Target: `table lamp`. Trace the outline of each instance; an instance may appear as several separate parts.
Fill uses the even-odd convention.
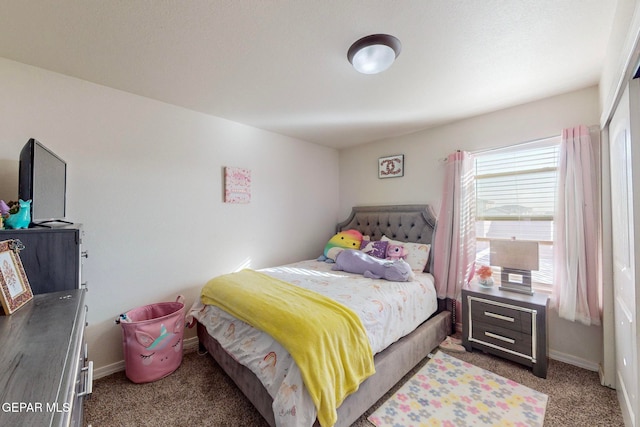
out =
[[[539,270],[538,242],[511,239],[509,240],[496,240],[490,241],[490,265],[501,267],[501,283],[500,290],[516,292],[532,295],[533,293],[531,285],[531,270]]]

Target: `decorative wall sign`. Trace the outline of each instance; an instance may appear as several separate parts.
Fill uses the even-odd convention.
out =
[[[402,177],[404,174],[404,155],[392,155],[394,156],[383,157],[379,158],[378,163],[378,177],[383,178]]]
[[[224,199],[225,203],[233,203],[238,204],[245,203],[249,203],[251,199],[251,171],[248,169],[233,167],[225,167],[225,197]]]
[[[19,246],[24,247],[19,240],[8,240],[0,242],[0,301],[6,315],[11,314],[21,307],[34,297],[29,284],[22,264],[18,254]]]

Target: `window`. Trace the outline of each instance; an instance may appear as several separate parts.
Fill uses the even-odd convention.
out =
[[[539,271],[532,271],[532,286],[538,290],[550,289],[553,278],[553,232],[556,192],[557,168],[560,136],[523,144],[505,148],[480,152],[475,154],[476,214],[476,265],[489,265],[490,239],[512,239],[534,241],[539,242]],[[493,279],[499,282],[499,273],[496,269]]]

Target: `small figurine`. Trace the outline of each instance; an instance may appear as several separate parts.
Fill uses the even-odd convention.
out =
[[[19,210],[20,206],[18,201],[9,201],[7,204],[9,208],[9,215],[11,215],[16,214]]]
[[[0,215],[5,218],[9,215],[9,211],[10,209],[6,202],[4,200],[0,200]]]
[[[30,209],[31,205],[31,200],[25,201],[19,199],[19,205],[20,207],[18,212],[9,216],[5,221],[6,227],[13,229],[28,228],[31,221]]]

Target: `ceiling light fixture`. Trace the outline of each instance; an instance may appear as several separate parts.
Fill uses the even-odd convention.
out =
[[[348,51],[348,59],[355,69],[361,73],[368,74],[376,74],[381,72],[390,67],[401,51],[401,43],[396,37],[385,34],[376,34],[361,38],[352,45]]]

